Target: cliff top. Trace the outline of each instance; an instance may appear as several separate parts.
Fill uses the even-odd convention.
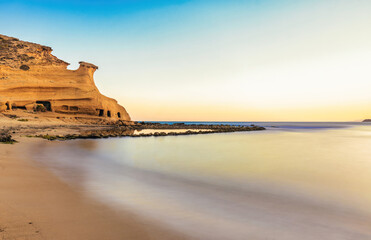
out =
[[[21,66],[36,65],[62,65],[66,66],[70,64],[59,59],[51,54],[53,48],[34,43],[22,41],[16,38],[3,35],[0,34],[0,65],[5,65],[14,68],[21,68]]]

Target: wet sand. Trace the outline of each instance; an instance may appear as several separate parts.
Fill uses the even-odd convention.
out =
[[[185,238],[139,218],[127,212],[112,210],[90,199],[80,192],[62,182],[50,172],[29,159],[21,158],[19,153],[24,153],[36,142],[45,140],[23,138],[20,143],[12,145],[0,144],[0,239],[4,240],[13,239],[11,240],[26,239],[30,240],[43,239],[64,240],[117,239],[185,239]]]

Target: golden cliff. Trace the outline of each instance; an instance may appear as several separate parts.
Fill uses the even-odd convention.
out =
[[[130,117],[124,107],[118,104],[116,100],[107,97],[101,94],[97,88],[94,82],[93,76],[98,67],[92,64],[84,62],[80,62],[80,67],[76,70],[67,70],[69,64],[59,59],[51,54],[52,48],[37,44],[21,41],[15,38],[0,35],[0,111],[4,111],[14,109],[23,109],[31,111],[36,110],[37,107],[42,106],[44,110],[64,114],[80,114],[99,117],[107,119],[130,121]]]

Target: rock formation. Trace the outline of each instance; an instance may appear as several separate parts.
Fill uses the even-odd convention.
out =
[[[364,122],[371,122],[371,119],[366,119],[364,120],[362,121]]]
[[[102,95],[97,88],[94,82],[93,74],[99,68],[92,64],[84,62],[80,62],[80,67],[76,70],[67,70],[69,64],[59,59],[51,54],[52,50],[50,47],[44,46],[38,44],[26,42],[8,36],[0,35],[0,111],[15,109],[17,108],[29,110],[34,110],[41,106],[43,110],[66,114],[82,114],[116,120],[130,121],[130,117],[124,107],[120,106],[116,100]]]

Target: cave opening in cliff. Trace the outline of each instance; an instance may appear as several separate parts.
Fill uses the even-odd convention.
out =
[[[108,110],[107,112],[107,116],[110,117],[111,117],[111,111]]]
[[[12,109],[19,109],[26,110],[26,107],[24,106],[12,106]]]
[[[117,114],[118,118],[121,118],[121,113],[119,111]]]
[[[45,107],[47,111],[52,111],[51,107],[51,103],[48,101],[36,101],[37,104],[41,104]]]
[[[70,109],[72,111],[77,111],[80,109],[76,106],[71,106]]]
[[[99,111],[99,116],[102,117],[104,116],[104,110],[102,109],[97,109],[98,113]]]

